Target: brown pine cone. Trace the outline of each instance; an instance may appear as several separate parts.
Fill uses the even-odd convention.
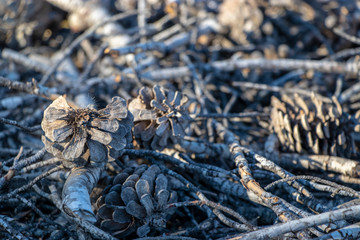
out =
[[[132,139],[131,131],[133,119],[132,114],[127,111],[125,100],[119,97],[114,97],[111,103],[107,105],[105,109],[97,110],[91,108],[75,109],[68,104],[65,98],[61,96],[56,99],[45,111],[41,126],[45,133],[42,139],[48,152],[59,158],[64,160],[63,162],[64,166],[70,168],[83,166],[89,163],[94,166],[102,166],[110,159],[115,158],[119,155],[121,150],[131,143]]]
[[[184,131],[188,125],[191,118],[185,106],[188,100],[188,98],[177,91],[175,92],[170,90],[168,91],[157,85],[152,88],[144,87],[140,89],[138,97],[129,103],[129,110],[134,116],[134,129],[133,133],[138,144],[143,145],[148,148],[156,150],[161,150],[167,147],[171,147],[171,145],[177,143],[178,139],[185,135]]]
[[[138,236],[145,236],[152,230],[160,230],[166,227],[166,222],[171,215],[173,210],[165,209],[166,204],[177,201],[177,192],[169,190],[171,188],[168,184],[168,179],[164,174],[160,173],[159,167],[155,165],[149,167],[145,165],[141,165],[135,169],[129,168],[124,170],[112,179],[110,184],[105,188],[100,196],[96,201],[95,206],[95,210],[100,228],[110,233],[117,238],[124,237],[136,231]]]
[[[271,100],[272,107],[271,116],[271,129],[276,135],[281,145],[282,150],[286,152],[291,152],[317,154],[331,155],[335,156],[348,157],[354,156],[358,150],[355,145],[355,141],[353,135],[355,131],[356,120],[348,114],[343,111],[341,105],[334,96],[331,103],[325,103],[314,96],[305,99],[296,94],[292,97],[283,95],[281,100],[273,96]]]

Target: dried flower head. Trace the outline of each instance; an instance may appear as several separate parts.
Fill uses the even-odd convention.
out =
[[[177,139],[182,137],[185,135],[184,131],[188,124],[190,119],[189,114],[185,106],[188,100],[188,98],[177,91],[175,92],[170,90],[168,91],[157,85],[152,88],[144,87],[140,89],[138,97],[129,103],[129,110],[134,116],[135,125],[134,126],[134,135],[137,141],[152,149],[161,150],[177,142]]]
[[[296,94],[292,97],[283,94],[281,101],[273,96],[271,102],[273,108],[271,112],[271,129],[276,135],[281,145],[283,151],[291,152],[319,154],[349,157],[357,153],[353,135],[356,129],[355,119],[348,114],[344,112],[340,104],[334,96],[331,103],[324,103],[313,95],[311,98],[303,98]]]
[[[45,110],[43,120],[41,124],[45,134],[42,139],[48,152],[61,159],[65,160],[64,162],[67,167],[73,167],[86,165],[88,163],[99,166],[106,163],[108,159],[116,157],[119,152],[132,142],[131,130],[133,118],[131,113],[127,111],[125,100],[119,97],[114,97],[111,103],[107,105],[104,109],[96,110],[92,108],[76,109],[70,106],[63,96],[59,97]]]
[[[111,180],[95,203],[94,206],[96,214],[99,219],[100,228],[101,228],[119,238],[124,237],[136,231],[139,237],[146,235],[151,230],[166,228],[166,222],[174,211],[166,208],[167,203],[177,202],[177,192],[170,189],[173,189],[167,176],[161,173],[159,167],[154,165],[149,167],[144,164],[135,168],[127,168],[113,178]]]

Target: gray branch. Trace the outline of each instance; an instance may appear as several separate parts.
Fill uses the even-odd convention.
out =
[[[91,205],[90,198],[90,194],[97,183],[100,177],[102,170],[101,168],[87,167],[89,168],[77,168],[73,170],[67,179],[63,188],[62,193],[62,201],[63,207],[66,212],[70,215],[73,213],[79,216],[79,217],[92,223],[96,223],[96,217],[92,210]],[[71,211],[67,211],[66,211],[67,209]]]

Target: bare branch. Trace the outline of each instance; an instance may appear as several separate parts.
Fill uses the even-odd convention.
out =
[[[332,102],[330,98],[325,97],[310,91],[302,89],[296,88],[286,88],[257,83],[245,82],[233,82],[232,85],[237,87],[241,87],[254,89],[270,91],[277,92],[281,92],[296,93],[302,95],[309,96],[316,95],[316,97],[320,100],[324,102],[330,103]]]
[[[64,210],[62,202],[57,192],[57,190],[55,186],[50,184],[49,188],[51,192],[50,197],[50,198],[55,205],[61,212],[65,214],[65,216],[73,222],[79,225],[93,236],[99,239],[110,240],[117,240],[109,234],[98,228],[92,224],[76,215],[72,216],[69,216]]]
[[[184,177],[177,173],[164,167],[160,166],[166,173],[177,178],[179,180],[188,188],[192,191],[196,193],[196,194],[200,200],[208,201],[207,197],[196,187],[190,182],[184,178]],[[243,219],[246,223],[245,225],[241,225],[233,220],[229,219],[221,213],[218,209],[214,209],[213,212],[219,219],[221,221],[225,224],[237,230],[254,229],[254,227],[244,219]]]
[[[297,176],[281,179],[274,182],[268,185],[263,189],[268,190],[275,185],[280,183],[292,180],[303,179],[320,182],[321,183],[329,185],[333,187],[337,188],[337,191],[343,190],[341,191],[346,191],[353,194],[354,197],[356,197],[360,198],[360,194],[356,191],[348,187],[342,186],[338,184],[316,177],[312,176],[300,175],[302,176]],[[332,193],[335,194],[336,192]]]
[[[7,217],[3,215],[0,215],[0,226],[5,229],[8,233],[12,235],[12,237],[13,237],[19,240],[26,240],[29,238],[26,238],[23,234],[16,230],[10,225],[6,219]]]
[[[247,220],[242,216],[233,210],[223,206],[221,204],[208,200],[202,200],[198,201],[193,201],[178,203],[171,203],[167,205],[167,208],[177,207],[192,206],[199,206],[206,205],[212,208],[220,210],[236,218],[240,221],[245,224],[248,224]],[[257,228],[252,228],[255,229]]]
[[[194,121],[199,120],[205,120],[209,118],[216,118],[214,119],[223,118],[233,119],[235,122],[238,118],[242,119],[243,118],[262,117],[269,117],[269,114],[265,113],[257,112],[246,112],[242,113],[227,113],[221,114],[217,113],[199,114],[190,115],[190,117],[194,118]]]
[[[335,33],[341,37],[349,41],[358,45],[360,45],[360,38],[358,38],[355,36],[350,35],[348,34],[338,27],[336,27],[333,29],[334,33]]]
[[[270,193],[265,191],[260,185],[253,177],[250,170],[247,160],[244,155],[243,150],[239,143],[236,139],[233,133],[224,128],[220,123],[213,121],[214,126],[220,136],[228,146],[232,156],[231,157],[238,169],[239,174],[241,177],[243,186],[250,190],[262,200],[266,206],[270,208],[277,214],[281,221],[285,222],[293,219],[293,217],[285,207],[281,203],[278,197]]]
[[[77,168],[73,169],[71,173],[68,177],[64,185],[62,192],[62,202],[65,212],[68,212],[68,214],[72,214],[66,210],[70,210],[74,214],[87,221],[94,223],[96,222],[96,217],[92,210],[91,205],[90,198],[90,194],[97,183],[100,177],[102,170],[101,168],[93,167],[86,168]]]
[[[28,132],[33,132],[38,130],[41,129],[41,125],[32,127],[23,126],[16,121],[3,118],[0,118],[0,123],[12,125],[22,129]]]
[[[274,71],[283,70],[288,71],[300,69],[317,71],[327,73],[335,73],[348,74],[351,76],[356,77],[358,73],[359,67],[357,63],[353,62],[349,62],[345,63],[341,62],[320,60],[308,60],[286,59],[238,59],[234,60],[229,60],[217,61],[207,65],[206,67],[215,68],[222,71],[233,71],[246,68],[255,69],[260,69]],[[191,70],[185,66],[159,69],[146,72],[142,74],[142,77],[156,81],[164,79],[169,79],[179,77],[191,76]]]
[[[345,235],[347,239],[355,239],[359,237],[360,233],[360,222],[358,222],[353,224],[352,224],[345,227],[332,232],[324,235],[318,238],[318,240],[337,239],[343,239]]]
[[[46,152],[45,148],[42,149],[37,152],[37,153],[30,157],[23,159],[19,161],[15,161],[16,159],[15,157],[14,162],[14,163],[12,167],[11,167],[6,175],[1,178],[0,179],[0,189],[2,189],[7,181],[8,181],[15,175],[16,171],[20,170],[21,169],[25,166],[30,165],[30,164],[35,162],[42,158],[44,156]]]
[[[354,218],[360,214],[360,206],[358,205],[356,206],[328,212],[304,218],[298,220],[294,220],[286,223],[278,224],[259,230],[244,234],[233,236],[230,238],[233,240],[241,239],[242,240],[269,239],[275,238],[289,232],[295,232],[303,230],[307,228],[323,224],[331,223],[340,220],[350,218]]]
[[[349,159],[335,156],[325,155],[309,155],[289,154],[283,153],[278,157],[274,157],[270,159],[272,160],[285,168],[289,167],[299,169],[311,170],[315,170],[332,171],[346,176],[353,177],[358,177],[360,174],[360,169],[359,162],[354,160]]]
[[[202,168],[196,165],[188,164],[185,163],[171,156],[164,154],[151,150],[143,150],[141,149],[137,150],[129,149],[125,149],[123,154],[125,155],[129,155],[131,157],[141,157],[146,159],[150,159],[154,158],[162,161],[171,163],[179,167],[179,168],[188,170],[196,172],[204,175],[205,176],[221,177],[225,177],[228,175],[221,172],[219,172],[214,170]]]
[[[48,176],[53,173],[62,169],[62,166],[57,166],[45,172],[38,176],[29,183],[6,194],[2,195],[0,195],[0,201],[5,201],[14,196],[20,192],[27,190],[29,188],[37,182],[42,179]]]
[[[47,98],[48,98],[54,93],[51,93],[49,89],[43,86],[38,84],[35,80],[35,79],[30,83],[31,82],[24,83],[16,81],[13,81],[0,76],[0,86],[5,87],[9,87],[7,88],[27,93],[41,96]]]

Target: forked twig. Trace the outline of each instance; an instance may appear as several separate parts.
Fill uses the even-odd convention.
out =
[[[239,143],[236,139],[233,133],[224,128],[219,122],[213,121],[214,126],[220,136],[228,146],[232,155],[231,157],[238,169],[239,174],[242,180],[242,184],[256,195],[263,201],[265,205],[272,209],[278,216],[280,220],[285,222],[293,219],[292,215],[289,212],[281,203],[278,197],[272,194],[265,191],[260,185],[253,177],[247,161],[242,151],[242,149]]]
[[[181,202],[175,203],[171,203],[167,205],[167,208],[177,207],[192,206],[199,206],[206,205],[212,208],[220,210],[236,218],[240,221],[244,223],[244,224],[248,224],[248,223],[245,219],[244,221],[244,217],[239,214],[231,209],[209,200],[194,200],[196,201]],[[254,227],[253,229],[255,230],[256,228]]]
[[[15,175],[16,171],[18,171],[24,167],[29,165],[37,161],[42,158],[45,154],[46,152],[45,148],[44,148],[40,150],[35,154],[34,155],[24,159],[16,161],[14,159],[14,163],[13,165],[9,170],[7,174],[1,178],[0,179],[0,189],[2,189],[7,181],[8,181]]]
[[[229,219],[221,213],[218,209],[214,209],[213,212],[219,219],[221,221],[225,224],[235,229],[240,230],[249,230],[254,229],[254,226],[248,222],[245,218],[240,215],[236,215],[241,218],[244,225],[240,225],[240,224],[230,219]],[[196,194],[200,200],[208,201],[207,197],[196,187],[182,176],[179,174],[171,170],[164,167],[160,166],[166,173],[177,178],[179,180],[188,188],[192,191],[196,193]]]
[[[51,174],[60,170],[64,167],[61,166],[57,166],[41,174],[35,178],[30,182],[29,183],[6,194],[0,195],[0,201],[5,201],[12,197],[13,197],[20,192],[27,190],[29,188],[37,182],[42,179],[50,175]]]
[[[6,78],[0,76],[0,86],[19,91],[27,93],[41,96],[46,98],[50,98],[53,93],[51,93],[49,89],[37,83],[38,82],[34,79],[30,82],[25,83],[16,81],[13,81]]]

